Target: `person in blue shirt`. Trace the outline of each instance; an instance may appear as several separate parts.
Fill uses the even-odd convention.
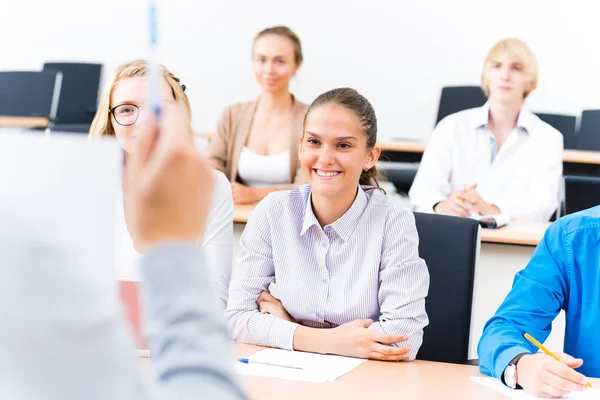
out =
[[[512,289],[493,317],[486,323],[478,348],[481,372],[497,378],[513,389],[519,386],[535,396],[555,398],[570,392],[584,390],[589,377],[600,377],[600,206],[564,217],[551,225],[540,242],[526,268],[516,274]],[[562,363],[543,353],[537,352],[537,348],[523,337],[524,333],[528,333],[542,343],[550,333],[553,321],[562,308],[566,314],[566,330]]]

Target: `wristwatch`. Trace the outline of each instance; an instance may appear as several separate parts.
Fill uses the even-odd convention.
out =
[[[517,374],[516,365],[522,356],[529,354],[530,353],[521,353],[512,359],[509,364],[505,369],[503,373],[503,380],[506,385],[512,389],[516,389],[518,385],[517,384]]]

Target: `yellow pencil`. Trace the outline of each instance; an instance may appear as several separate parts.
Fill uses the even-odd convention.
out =
[[[566,364],[562,359],[552,352],[542,344],[539,342],[529,334],[525,332],[524,337],[546,354],[552,357],[556,360],[564,364]],[[589,382],[585,385],[591,388],[592,384]]]

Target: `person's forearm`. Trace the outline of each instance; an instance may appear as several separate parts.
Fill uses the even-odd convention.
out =
[[[284,320],[274,315],[260,313],[258,310],[250,310],[228,307],[225,312],[226,320],[227,318],[230,333],[233,339],[250,344],[280,348],[290,350],[292,349],[294,333],[299,324]]]
[[[148,252],[141,260],[143,306],[145,327],[153,359],[151,366],[156,372],[159,387],[176,398],[197,398],[198,393],[202,393],[205,398],[241,399],[245,397],[232,371],[231,360],[231,344],[210,287],[201,251],[193,245],[173,244],[161,244]]]
[[[295,332],[293,340],[293,349],[295,350],[302,351],[325,354],[329,354],[334,353],[331,345],[332,329],[323,329],[306,327],[299,325]]]

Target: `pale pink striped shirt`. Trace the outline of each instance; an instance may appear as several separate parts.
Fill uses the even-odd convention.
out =
[[[411,346],[410,359],[414,359],[422,342],[423,328],[429,323],[424,306],[429,284],[429,275],[425,262],[418,256],[418,237],[412,212],[391,203],[387,196],[378,190],[364,190],[359,186],[356,198],[349,210],[336,222],[321,228],[312,210],[310,185],[304,185],[289,191],[281,191],[270,194],[260,203],[250,217],[240,241],[241,249],[236,272],[230,285],[228,305],[225,313],[232,336],[237,340],[248,343],[287,349],[292,349],[294,332],[298,325],[275,316],[258,312],[256,301],[261,292],[276,282],[278,295],[288,313],[303,326],[321,328],[331,328],[358,319],[370,318],[375,321],[369,328],[383,333],[409,335],[409,341],[398,345]]]

